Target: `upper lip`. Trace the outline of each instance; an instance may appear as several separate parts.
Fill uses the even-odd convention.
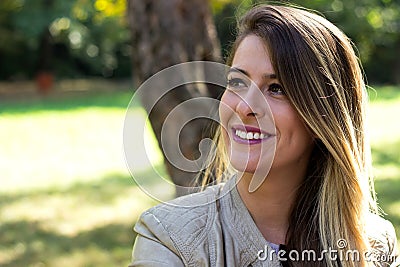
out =
[[[263,130],[262,130],[257,127],[252,126],[248,125],[234,125],[231,127],[235,130],[239,130],[243,131],[248,132],[258,133],[271,136],[272,134]]]

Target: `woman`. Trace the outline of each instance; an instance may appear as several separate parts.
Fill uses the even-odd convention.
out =
[[[361,70],[349,40],[340,30],[323,18],[310,12],[294,7],[262,5],[252,9],[240,20],[238,36],[232,50],[226,90],[222,97],[220,107],[221,128],[218,137],[218,157],[206,172],[205,185],[211,170],[220,170],[219,181],[229,178],[226,182],[209,187],[202,192],[178,199],[169,204],[163,204],[144,212],[134,229],[138,234],[134,247],[132,266],[386,266],[395,260],[396,238],[392,224],[379,217],[370,176],[370,149],[365,136],[365,107],[367,99]]]

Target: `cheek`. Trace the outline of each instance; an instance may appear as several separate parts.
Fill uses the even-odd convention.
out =
[[[313,137],[312,135],[304,123],[300,118],[295,112],[294,110],[289,110],[285,115],[280,117],[276,119],[277,128],[280,133],[282,138],[287,142],[292,145],[301,147],[306,146],[313,142]]]
[[[292,106],[288,103],[284,105],[275,105],[273,102],[270,106],[272,111],[277,132],[278,132],[279,139],[283,139],[288,142],[299,139],[302,140],[309,139],[311,135],[310,134],[300,117],[296,112]]]
[[[229,120],[232,116],[234,113],[237,102],[237,96],[236,96],[232,93],[228,91],[224,91],[226,92],[222,95],[220,103],[219,108],[220,121],[222,125],[226,127]]]

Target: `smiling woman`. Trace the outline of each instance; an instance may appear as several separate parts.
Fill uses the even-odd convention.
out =
[[[211,181],[217,181],[217,185],[207,186],[204,191],[157,206],[143,213],[134,229],[138,234],[133,251],[132,266],[348,266],[388,266],[396,260],[396,238],[392,224],[378,215],[370,171],[370,148],[365,135],[365,108],[367,100],[361,69],[349,39],[337,28],[320,16],[300,8],[281,6],[261,5],[248,11],[239,23],[239,32],[228,63],[227,87],[222,97],[219,110],[221,123],[216,139],[218,143],[216,158],[205,172],[204,185]],[[218,177],[209,177],[218,172]]]
[[[269,163],[273,168],[263,168],[266,170],[258,175],[265,179],[270,171],[269,177],[275,177],[271,170],[284,180],[289,181],[285,177],[291,177],[290,181],[298,179],[294,186],[298,186],[305,175],[310,155],[314,144],[312,135],[286,96],[282,86],[278,80],[266,48],[261,38],[253,34],[245,37],[236,50],[233,60],[231,71],[228,75],[228,83],[227,90],[221,100],[220,111],[221,123],[227,131],[223,132],[226,146],[230,154],[230,162],[235,169],[243,172],[242,177],[250,183],[254,177],[255,172]],[[249,189],[253,192],[262,184],[259,182]],[[272,157],[276,148],[274,161],[272,161]],[[296,176],[289,175],[295,170]],[[258,139],[253,138],[258,135]]]

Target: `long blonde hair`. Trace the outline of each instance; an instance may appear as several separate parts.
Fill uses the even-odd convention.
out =
[[[231,64],[232,57],[241,41],[249,34],[255,34],[263,40],[269,52],[273,66],[279,80],[285,89],[285,93],[295,109],[316,137],[315,145],[304,181],[299,190],[291,215],[286,240],[288,249],[300,251],[313,248],[316,252],[324,250],[341,250],[337,243],[344,239],[347,243],[345,250],[358,250],[361,254],[369,248],[365,227],[366,216],[368,212],[378,213],[370,170],[370,148],[365,135],[365,111],[367,100],[366,89],[360,64],[349,39],[334,25],[322,17],[304,9],[285,6],[260,5],[247,12],[239,22],[237,39],[233,45],[230,58],[227,63]],[[206,170],[203,179],[203,186],[212,180],[220,181],[227,178],[231,172],[223,141],[218,130],[217,135],[217,159]],[[322,262],[307,262],[307,266],[364,266],[368,264],[360,257],[360,262],[341,260],[339,256],[337,262],[326,259]]]

